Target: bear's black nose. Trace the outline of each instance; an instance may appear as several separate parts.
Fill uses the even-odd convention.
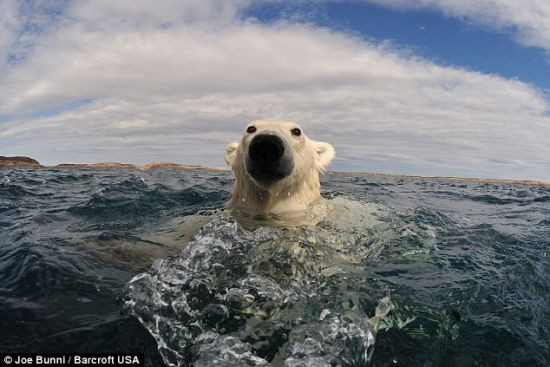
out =
[[[272,163],[276,162],[281,159],[284,153],[284,145],[283,141],[279,137],[275,135],[261,134],[254,137],[249,146],[249,156],[252,161],[259,163]]]

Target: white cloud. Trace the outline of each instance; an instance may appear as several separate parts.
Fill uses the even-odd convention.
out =
[[[380,5],[401,8],[425,8],[438,10],[449,16],[465,19],[477,24],[491,27],[499,31],[510,31],[516,36],[518,41],[526,45],[540,47],[550,52],[550,1],[546,0],[365,0]]]
[[[7,0],[0,2],[0,55],[7,55],[10,45],[14,40],[15,35],[16,31],[19,26],[18,22],[16,2]],[[0,62],[0,67],[4,65],[6,61],[5,59]]]
[[[65,18],[41,33],[24,62],[10,68],[0,86],[0,113],[13,116],[12,121],[0,124],[0,145],[8,153],[34,156],[45,163],[102,161],[109,160],[142,163],[157,160],[223,165],[223,148],[229,142],[239,138],[246,122],[259,118],[292,119],[303,124],[311,137],[333,142],[338,150],[334,169],[382,171],[400,173],[542,179],[550,181],[550,102],[534,88],[521,82],[451,67],[442,67],[399,50],[369,43],[351,36],[311,25],[284,23],[266,25],[238,19],[246,2],[235,2],[221,11],[214,10],[217,1],[189,3],[182,7],[172,2],[97,2],[75,2]],[[33,111],[89,98],[94,102],[46,117],[33,117]]]
[[[104,0],[95,0],[91,2],[78,1],[69,11],[69,16],[75,18],[82,24],[90,29],[99,30],[103,29],[107,31],[113,29],[105,29],[106,26],[122,29],[128,27],[145,29],[150,27],[165,26],[181,23],[193,23],[207,21],[211,22],[215,21],[222,24],[233,21],[245,7],[251,4],[252,0],[187,0],[183,1],[165,0],[158,0],[153,4],[148,0],[120,0],[116,1]]]

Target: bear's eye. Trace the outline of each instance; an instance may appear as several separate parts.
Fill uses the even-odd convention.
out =
[[[301,130],[299,128],[295,128],[291,130],[291,133],[295,136],[300,136],[301,134]]]
[[[257,131],[256,127],[254,126],[249,126],[246,131],[251,134]]]

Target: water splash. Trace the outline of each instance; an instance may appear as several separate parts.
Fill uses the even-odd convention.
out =
[[[205,311],[214,323],[214,334],[204,333],[204,343],[192,350],[196,363],[208,364],[221,349],[227,350],[220,361],[255,364],[260,358],[278,366],[291,362],[290,339],[306,352],[317,350],[309,345],[321,327],[351,313],[363,319],[372,318],[378,301],[391,293],[391,313],[379,319],[370,366],[481,365],[550,366],[550,188],[426,179],[328,175],[323,178],[324,197],[333,201],[342,197],[380,204],[386,213],[374,214],[383,225],[369,223],[370,206],[349,210],[333,217],[350,222],[348,226],[324,220],[318,226],[324,234],[308,239],[309,231],[279,234],[297,246],[281,241],[280,255],[275,253],[276,244],[257,244],[257,251],[243,250],[244,257],[265,255],[251,271],[259,276],[227,290],[227,298]],[[0,284],[0,343],[5,352],[56,352],[76,349],[82,352],[109,352],[115,350],[145,352],[145,366],[164,366],[156,342],[136,318],[120,315],[120,305],[115,301],[135,273],[133,265],[156,256],[148,248],[178,238],[181,219],[222,207],[229,198],[233,180],[230,172],[98,170],[7,169],[0,180]],[[269,287],[269,279],[280,285],[280,291],[297,290],[298,302],[291,298],[279,312],[272,312],[273,304],[258,305],[263,294],[249,290]],[[246,335],[238,329],[216,330],[217,313],[232,315],[231,301],[240,302],[241,326],[251,324]],[[241,274],[213,273],[214,280],[246,278],[247,266]],[[316,255],[314,249],[323,247],[323,243],[334,245],[333,256]],[[168,322],[173,320],[152,306],[150,314]],[[129,262],[113,262],[112,258],[120,255]],[[174,324],[160,330],[164,338]],[[235,265],[222,263],[225,268],[238,269]],[[86,243],[104,256],[97,256]],[[323,242],[313,247],[316,238]],[[296,364],[307,358],[302,354]],[[287,279],[298,278],[294,285]],[[323,350],[331,347],[320,343]],[[308,266],[317,262],[323,266]]]
[[[125,309],[139,319],[155,338],[166,363],[173,366],[200,365],[256,366],[272,365],[298,366],[361,365],[370,359],[380,318],[386,317],[391,307],[390,298],[384,297],[377,303],[371,295],[348,292],[350,282],[361,283],[363,261],[377,252],[382,244],[366,240],[366,231],[356,233],[343,230],[335,231],[334,223],[323,222],[312,228],[303,227],[288,229],[261,227],[253,231],[244,230],[232,217],[226,215],[215,219],[204,227],[196,237],[180,255],[170,259],[157,261],[149,271],[134,277],[127,287],[125,294]]]

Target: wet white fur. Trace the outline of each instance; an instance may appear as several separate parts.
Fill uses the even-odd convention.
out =
[[[230,143],[226,149],[225,160],[235,174],[235,183],[231,199],[226,206],[231,209],[237,209],[252,213],[281,215],[280,214],[305,210],[320,197],[320,185],[319,178],[335,155],[334,148],[328,143],[316,141],[309,139],[298,124],[286,121],[272,121],[258,120],[248,124],[255,126],[257,130],[254,134],[245,133],[239,143]],[[266,186],[254,180],[247,172],[245,163],[249,145],[254,136],[263,133],[275,134],[285,142],[285,149],[290,148],[294,163],[294,168],[290,175],[272,185]],[[295,136],[290,131],[295,128],[300,128],[302,132],[301,136]]]

